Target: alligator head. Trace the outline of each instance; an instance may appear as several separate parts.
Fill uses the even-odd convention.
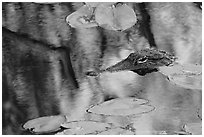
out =
[[[168,53],[165,51],[154,49],[145,49],[132,53],[125,59],[116,64],[98,72],[94,72],[94,71],[87,72],[87,75],[92,76],[96,76],[100,73],[107,72],[129,71],[132,71],[138,74],[139,75],[143,76],[149,73],[153,72],[158,71],[158,67],[165,66],[169,66],[167,65],[173,64],[176,58],[172,55]]]

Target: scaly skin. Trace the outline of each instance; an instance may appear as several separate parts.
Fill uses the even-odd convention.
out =
[[[127,58],[116,64],[98,72],[91,71],[86,73],[89,76],[96,76],[100,73],[107,72],[113,72],[124,71],[128,71],[126,70],[132,71],[142,76],[146,75],[148,73],[155,72],[159,70],[156,68],[163,66],[167,66],[171,64],[175,61],[176,58],[172,55],[164,51],[155,49],[143,49],[143,50],[135,52],[136,53],[131,53]]]

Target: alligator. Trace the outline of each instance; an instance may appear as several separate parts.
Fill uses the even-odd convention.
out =
[[[100,70],[96,72],[97,71],[90,71],[86,72],[86,75],[91,76],[97,76],[101,73],[106,72],[111,72],[128,71],[132,71],[142,76],[146,75],[148,73],[156,72],[158,71],[158,67],[164,66],[168,66],[174,63],[176,59],[176,57],[172,55],[167,52],[162,50],[146,48],[146,49],[141,50],[130,54],[127,58],[121,61],[116,64],[105,69]]]

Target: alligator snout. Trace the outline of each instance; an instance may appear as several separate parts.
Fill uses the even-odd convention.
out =
[[[147,75],[145,74],[150,73],[158,71],[158,67],[165,66],[169,66],[169,65],[174,63],[176,58],[172,55],[166,52],[166,51],[154,49],[143,49],[143,50],[132,53],[125,59],[112,66],[109,67],[103,70],[99,70],[98,72],[90,71],[86,73],[86,75],[91,76],[96,76],[101,73],[106,72],[110,72],[127,71],[132,71],[142,76]]]

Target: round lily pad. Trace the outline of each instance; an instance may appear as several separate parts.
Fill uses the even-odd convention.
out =
[[[61,123],[65,122],[66,120],[65,116],[58,115],[56,116],[50,116],[42,117],[30,120],[26,122],[23,126],[24,129],[27,129],[31,131],[31,132],[40,133],[47,133],[56,131],[60,129]]]
[[[115,3],[117,2],[86,2],[85,1],[86,5],[93,7],[96,7],[103,4],[103,5],[110,6]]]
[[[185,129],[187,133],[188,132],[194,135],[202,135],[202,123],[201,122],[199,123],[189,123],[185,125]]]
[[[99,135],[135,135],[135,133],[129,130],[118,127],[118,128],[109,129],[98,134]]]
[[[95,19],[98,24],[102,27],[109,30],[125,30],[131,27],[135,24],[137,20],[136,15],[133,9],[127,5],[125,4],[113,6],[109,6],[102,4],[100,6],[99,4],[95,11]]]
[[[76,28],[89,28],[98,26],[94,19],[92,19],[93,13],[93,8],[90,7],[86,5],[83,6],[76,11],[66,17],[66,21],[71,27]]]
[[[175,65],[168,67],[160,67],[160,72],[168,77],[170,81],[171,82],[176,85],[189,89],[197,89],[201,90],[202,88],[202,67],[201,65],[187,64],[182,64],[184,65],[179,64],[175,64]]]
[[[116,2],[105,2],[101,3],[97,2],[88,2],[87,4],[78,9],[78,10],[67,16],[66,21],[71,27],[76,28],[90,28],[98,26],[98,25],[106,29],[111,30],[120,30],[122,31],[127,29],[131,27],[135,24],[137,20],[136,15],[133,9],[127,5],[125,4],[120,4],[112,5]],[[95,7],[95,11],[94,9]]]
[[[163,74],[168,76],[177,75],[198,75],[202,73],[202,67],[201,65],[189,64],[180,64],[176,63],[170,66],[164,66],[159,68],[159,71]]]
[[[63,123],[61,126],[69,129],[63,131],[63,134],[68,135],[79,135],[94,134],[98,134],[96,133],[109,129],[107,128],[111,128],[111,124],[98,122],[94,121],[75,121],[71,122]]]
[[[183,75],[180,76],[176,75],[178,76],[173,76],[169,77],[169,80],[175,84],[188,89],[196,89],[201,90],[202,88],[202,82],[201,78],[202,80],[202,75],[187,76],[183,76]]]
[[[92,113],[105,115],[118,116],[126,116],[137,115],[150,112],[150,111],[154,110],[154,107],[150,105],[143,105],[149,101],[143,99],[129,98],[124,98],[122,99],[115,99],[108,101],[105,102],[101,104],[94,106],[87,110],[88,112]]]

